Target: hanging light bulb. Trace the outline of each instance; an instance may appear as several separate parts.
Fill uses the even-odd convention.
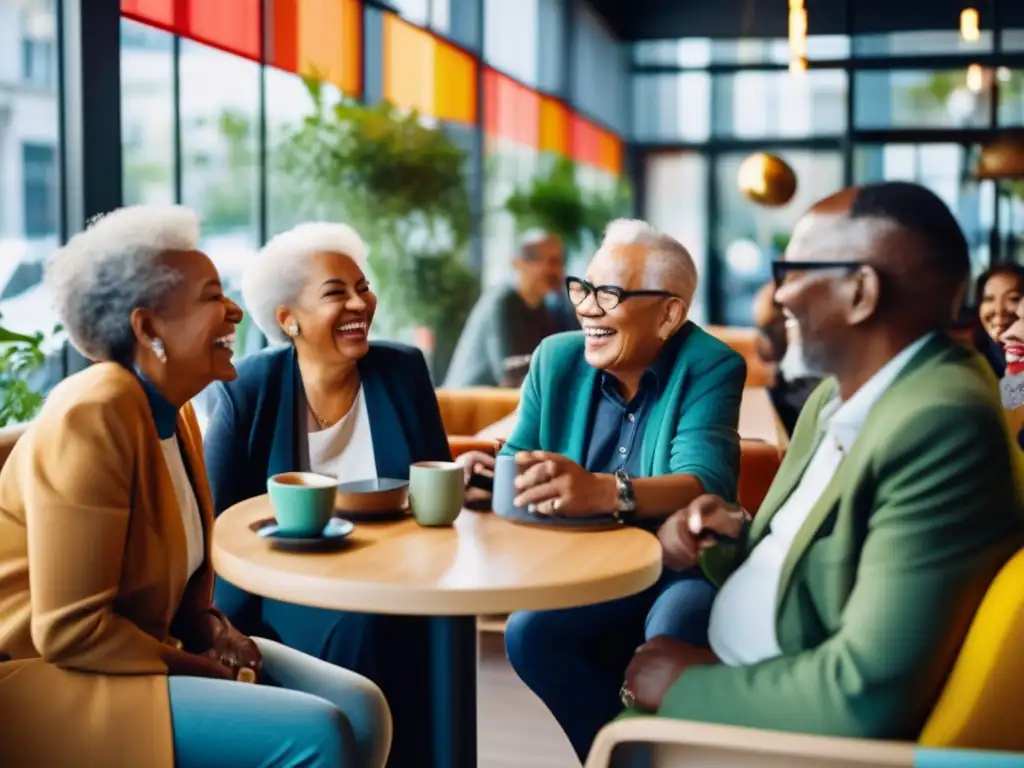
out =
[[[789,65],[789,70],[791,73],[798,74],[806,72],[808,67],[807,58],[800,56],[790,60]]]
[[[960,19],[960,35],[963,40],[967,42],[977,42],[980,38],[979,14],[976,8],[966,8],[961,12]]]
[[[789,27],[790,71],[795,73],[806,71],[807,67],[806,57],[807,15],[803,0],[789,0]]]
[[[981,92],[984,86],[984,71],[981,65],[975,63],[968,66],[966,74],[966,86],[969,91],[976,94]]]

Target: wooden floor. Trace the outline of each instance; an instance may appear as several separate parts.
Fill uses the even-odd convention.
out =
[[[543,705],[516,676],[505,657],[502,634],[494,632],[482,632],[477,635],[480,639],[480,663],[478,684],[479,734],[479,768],[579,768],[580,764],[562,731]]]

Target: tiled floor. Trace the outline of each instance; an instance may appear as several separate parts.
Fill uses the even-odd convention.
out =
[[[505,658],[502,634],[483,631],[480,636],[479,698],[479,768],[579,768],[580,764],[562,731],[543,705],[517,677]]]

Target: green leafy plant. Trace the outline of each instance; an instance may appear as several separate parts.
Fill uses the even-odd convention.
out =
[[[0,326],[0,427],[28,421],[35,417],[43,401],[43,396],[30,386],[29,377],[43,365],[45,358],[42,348],[44,337],[41,333],[30,335],[18,334]]]
[[[472,223],[466,172],[467,156],[440,127],[427,126],[416,112],[403,112],[386,102],[369,107],[347,99],[328,106],[320,84],[315,78],[305,80],[313,109],[298,123],[286,129],[276,153],[280,172],[291,179],[300,199],[299,204],[306,214],[346,221],[356,228],[370,247],[369,266],[390,333],[397,333],[420,325],[433,329],[442,347],[442,340],[457,334],[476,299],[478,281],[466,262]]]
[[[504,203],[504,209],[514,217],[518,231],[540,229],[558,236],[568,249],[575,251],[581,248],[588,237],[593,243],[599,241],[606,226],[611,220],[629,214],[632,206],[632,192],[627,181],[620,179],[614,191],[606,193],[585,191],[577,181],[577,170],[573,162],[565,158],[558,158],[548,171],[537,175],[526,185],[514,191]]]

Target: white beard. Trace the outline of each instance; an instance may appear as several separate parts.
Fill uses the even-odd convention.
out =
[[[807,363],[801,343],[798,337],[788,342],[785,354],[777,366],[783,379],[790,382],[805,378],[811,378],[817,375]]]

